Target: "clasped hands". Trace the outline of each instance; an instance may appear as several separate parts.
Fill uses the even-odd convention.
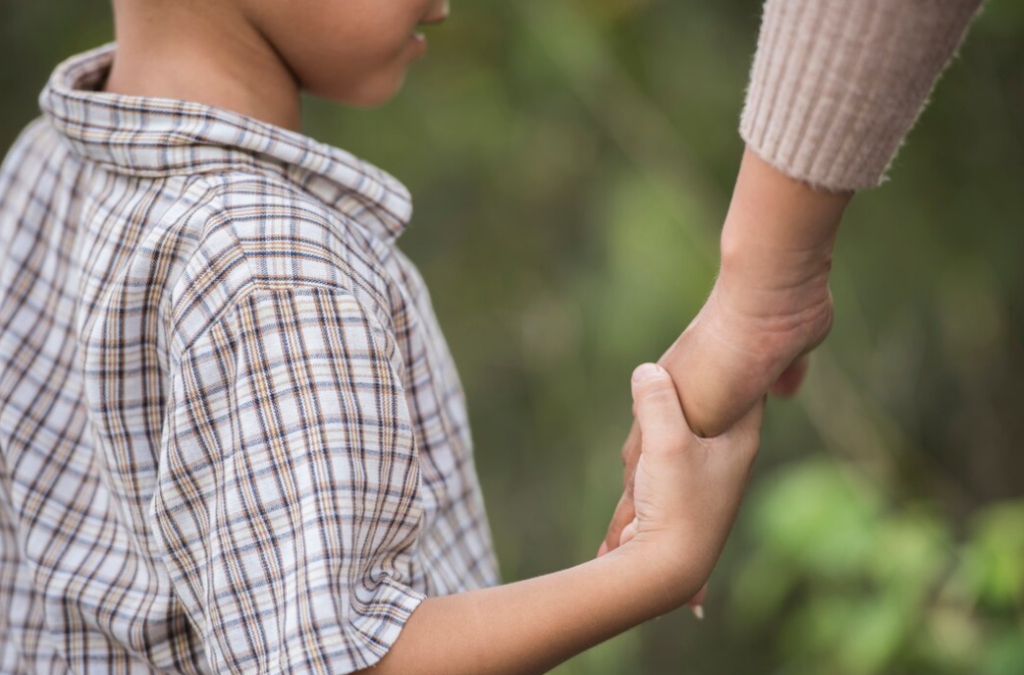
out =
[[[721,236],[721,266],[715,286],[703,309],[659,361],[659,375],[674,387],[680,419],[686,420],[679,432],[687,447],[702,447],[702,452],[742,455],[743,442],[735,443],[735,429],[750,429],[751,419],[755,419],[759,437],[762,403],[767,392],[786,397],[797,392],[807,371],[809,354],[832,330],[833,302],[829,287],[833,251],[843,213],[853,194],[823,192],[779,172],[748,148],[745,152]],[[624,490],[598,553],[598,558],[635,538],[644,525],[641,515],[643,463],[649,440],[638,404],[634,401],[634,423],[622,450]],[[738,504],[745,486],[728,495],[728,480],[718,487]],[[680,476],[675,491],[694,490],[691,480]],[[689,603],[698,608],[704,595],[702,588]],[[722,545],[732,520],[722,522]],[[698,481],[717,480],[712,474],[695,476]]]
[[[832,302],[826,282],[801,288],[784,287],[776,291],[762,287],[753,289],[724,268],[704,308],[658,363],[658,377],[672,386],[671,398],[680,409],[677,442],[700,448],[702,453],[736,453],[740,456],[723,461],[724,466],[743,466],[751,441],[735,441],[737,433],[742,438],[759,435],[765,392],[787,397],[797,391],[808,368],[808,352],[823,340],[832,323]],[[643,526],[642,506],[649,499],[644,467],[652,421],[645,423],[637,399],[637,384],[634,376],[634,423],[622,450],[625,488],[598,553],[599,557],[634,538]],[[694,492],[693,480],[710,481],[721,480],[720,499],[733,500],[737,510],[747,483],[731,491],[729,481],[712,472],[701,475],[675,475],[674,490],[681,493]],[[703,617],[704,588],[688,602],[698,617]],[[733,521],[729,518],[719,524],[705,523],[705,528],[726,527],[720,534],[722,546]],[[731,512],[727,509],[710,508],[707,513]],[[666,485],[664,475],[658,484]]]

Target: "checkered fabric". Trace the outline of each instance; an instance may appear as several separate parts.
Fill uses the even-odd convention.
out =
[[[495,585],[499,576],[473,459],[462,389],[418,272],[394,245],[412,213],[407,190],[394,178],[343,151],[234,113],[194,103],[102,93],[113,44],[62,63],[40,97],[44,116],[23,132],[0,169],[0,673],[346,673],[371,665],[384,655],[423,598]]]

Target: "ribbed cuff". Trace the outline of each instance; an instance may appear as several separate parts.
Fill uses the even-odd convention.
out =
[[[739,132],[749,147],[772,166],[817,188],[837,192],[862,190],[882,183],[886,169],[923,107],[938,77],[954,53],[982,0],[767,0]]]

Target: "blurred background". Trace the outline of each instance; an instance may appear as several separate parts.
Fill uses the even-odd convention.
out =
[[[431,55],[415,67],[400,98],[379,111],[357,111],[309,100],[306,132],[376,162],[410,185],[417,214],[401,245],[424,272],[467,389],[479,470],[506,582],[578,564],[595,554],[622,488],[619,451],[630,421],[628,377],[636,363],[657,358],[697,312],[714,280],[719,230],[742,148],[736,129],[761,11],[756,0],[456,0],[449,24],[431,31]],[[845,222],[834,270],[837,324],[796,401],[770,403],[763,450],[745,508],[712,584],[703,624],[682,610],[639,628],[565,664],[558,675],[745,673],[859,675],[882,673],[1024,674],[1024,3],[991,0],[882,188],[858,196]],[[113,38],[106,0],[0,0],[0,152],[38,111],[35,98],[59,60]]]

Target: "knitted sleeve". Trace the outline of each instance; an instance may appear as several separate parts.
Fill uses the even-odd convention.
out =
[[[961,41],[982,0],[767,0],[739,133],[754,152],[785,174],[829,191],[855,191],[878,185],[897,149],[919,115],[935,83]]]

